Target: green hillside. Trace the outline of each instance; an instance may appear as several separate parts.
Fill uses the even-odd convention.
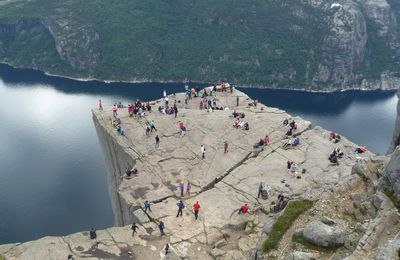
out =
[[[211,82],[222,79],[244,85],[255,85],[298,88],[341,87],[342,83],[332,76],[326,80],[317,79],[321,61],[331,64],[330,59],[344,59],[344,66],[351,66],[343,75],[356,85],[360,78],[379,78],[382,72],[389,70],[393,72],[395,56],[385,37],[377,36],[375,22],[365,18],[369,36],[361,63],[354,66],[347,61],[349,54],[339,52],[327,57],[326,45],[334,50],[327,39],[343,35],[332,35],[332,24],[329,18],[335,12],[328,6],[315,6],[304,0],[281,1],[273,0],[213,0],[156,0],[139,1],[135,0],[66,0],[62,1],[46,0],[0,2],[0,60],[19,66],[36,68],[52,73],[78,77],[92,77],[107,80],[170,81],[191,81]],[[344,14],[344,21],[349,23],[349,30],[356,28],[350,15]]]

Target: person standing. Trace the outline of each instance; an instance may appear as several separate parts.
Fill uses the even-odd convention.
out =
[[[175,102],[174,104],[174,110],[175,118],[177,118],[178,110],[178,108]]]
[[[201,145],[201,149],[202,159],[205,159],[205,146],[203,145]]]
[[[155,138],[156,143],[155,144],[155,148],[159,148],[160,140],[160,139],[157,134]]]
[[[237,96],[236,99],[236,106],[239,106],[239,96]]]
[[[191,186],[190,182],[188,182],[186,189],[186,195],[190,196]]]
[[[183,210],[185,207],[185,206],[182,200],[180,200],[178,204],[177,202],[178,209],[177,216],[175,217],[182,216],[183,212]]]
[[[181,197],[185,196],[184,195],[184,184],[182,181],[179,185]]]
[[[165,228],[163,220],[162,222],[161,220],[158,226],[160,231],[161,236],[165,235],[164,230]]]
[[[168,242],[165,247],[165,254],[166,256],[169,252],[169,247],[170,249]]]
[[[99,110],[102,111],[103,111],[102,101],[103,100],[99,99]]]
[[[258,194],[257,198],[261,198],[259,197],[262,196],[263,187],[263,183],[261,181],[258,189]]]
[[[90,239],[95,239],[97,237],[96,230],[92,227],[90,231]]]
[[[132,233],[132,237],[134,237],[134,233],[135,234],[138,227],[135,223],[134,221],[131,227]]]
[[[195,217],[196,221],[198,219],[198,215],[200,207],[198,200],[193,206],[194,210]]]
[[[152,133],[154,131],[152,130],[157,131],[156,127],[155,129],[155,124],[153,120],[151,120],[149,124],[150,124],[151,130]]]
[[[224,143],[224,153],[227,153],[228,151],[228,143],[226,140]]]
[[[117,112],[118,108],[116,104],[115,103],[112,107],[113,117],[116,117],[117,116]]]
[[[151,213],[151,209],[150,204],[148,200],[147,199],[144,203],[144,212],[147,212],[148,209]]]

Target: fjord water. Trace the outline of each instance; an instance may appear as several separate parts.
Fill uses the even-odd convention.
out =
[[[184,91],[183,84],[137,84],[115,83],[110,84],[93,81],[82,82],[56,77],[50,77],[33,70],[17,70],[5,65],[0,66],[0,244],[25,241],[48,235],[63,235],[89,229],[92,225],[98,229],[113,226],[113,217],[107,188],[105,159],[102,152],[91,117],[91,109],[97,107],[98,99],[102,98],[104,106],[108,106],[117,101],[127,102],[135,99],[148,100],[159,98],[164,88],[169,93]],[[281,108],[293,115],[300,115],[313,123],[338,132],[355,142],[366,146],[374,152],[384,153],[389,145],[395,120],[397,99],[394,92],[384,92],[380,91],[368,92],[353,91],[325,94],[293,91],[252,89],[240,89],[252,97],[267,105]]]

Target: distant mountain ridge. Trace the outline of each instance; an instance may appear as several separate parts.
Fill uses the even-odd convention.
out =
[[[369,89],[386,89],[397,88],[400,83],[400,24],[400,2],[393,0],[344,0],[340,1],[304,0],[281,1],[275,0],[212,1],[158,0],[139,1],[135,0],[106,1],[94,0],[90,1],[78,0],[54,1],[49,0],[13,1],[0,1],[0,61],[19,67],[35,68],[53,74],[79,78],[91,78],[116,81],[185,81],[210,82],[222,79],[242,85],[303,89],[321,91],[358,88]]]

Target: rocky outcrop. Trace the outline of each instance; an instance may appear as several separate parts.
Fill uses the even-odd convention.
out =
[[[345,239],[345,235],[344,231],[339,228],[336,228],[332,226],[327,225],[319,221],[315,221],[310,223],[305,226],[301,233],[302,237],[307,241],[317,246],[323,247],[332,248],[338,247],[344,245]]]
[[[367,34],[366,22],[358,4],[352,1],[346,1],[338,8],[332,8],[333,15],[329,19],[329,25],[330,31],[324,39],[322,44],[321,51],[322,52],[320,62],[318,66],[318,71],[313,81],[315,85],[331,82],[344,88],[354,82],[355,72],[363,62],[366,50]],[[339,60],[338,55],[342,56]]]
[[[397,146],[396,150],[392,153],[391,158],[388,164],[384,175],[381,179],[379,185],[380,189],[384,191],[386,191],[393,192],[396,196],[396,197],[400,199],[400,146]]]
[[[389,154],[393,152],[400,143],[400,101],[398,101],[397,108],[397,116],[395,124],[395,128],[393,134],[392,141],[389,148],[388,153]],[[400,100],[400,90],[398,90],[397,95],[397,96]]]

